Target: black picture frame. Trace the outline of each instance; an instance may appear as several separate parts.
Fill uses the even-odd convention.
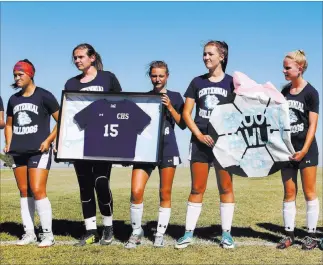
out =
[[[87,160],[112,162],[114,164],[124,164],[128,165],[135,164],[149,164],[158,165],[162,157],[162,147],[164,135],[165,107],[162,103],[161,97],[164,93],[159,93],[149,92],[145,93],[135,92],[109,92],[87,91],[70,91],[62,90],[61,101],[57,130],[56,151],[54,156],[55,162],[71,162]],[[95,101],[100,99],[106,99],[110,101],[117,101],[121,99],[126,99],[134,102],[148,114],[151,118],[151,123],[143,131],[140,135],[137,135],[136,150],[135,148],[136,156],[132,159],[120,157],[93,157],[80,154],[82,144],[84,149],[84,130],[83,133],[83,145],[82,142],[82,133],[78,127],[79,135],[77,131],[77,126],[73,118],[76,113]],[[150,136],[148,140],[143,134],[147,130],[146,134]]]

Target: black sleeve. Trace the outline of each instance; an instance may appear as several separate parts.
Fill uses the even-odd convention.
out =
[[[313,89],[308,95],[307,98],[307,106],[308,104],[309,111],[317,113],[319,113],[319,95],[317,91],[317,90]]]
[[[195,99],[196,100],[197,87],[196,86],[194,83],[194,80],[192,80],[184,95],[184,97],[189,98]]]
[[[91,109],[93,108],[93,104],[95,104],[95,102],[92,103],[83,109],[79,112],[75,114],[74,119],[74,120],[77,124],[81,130],[83,130],[85,129],[87,125],[89,120],[94,117],[91,117]]]
[[[7,105],[7,116],[8,116],[12,117],[13,115],[13,109],[11,101],[11,98],[10,98]]]
[[[122,90],[122,89],[119,82],[117,78],[114,74],[112,74],[111,89],[111,91],[116,92],[121,92]]]
[[[151,117],[137,105],[134,102],[130,101],[129,104],[131,107],[131,111],[132,117],[134,117],[132,121],[133,123],[133,125],[136,129],[138,134],[141,134],[148,125],[149,125],[151,121]]]
[[[178,95],[178,97],[175,107],[176,111],[181,115],[183,111],[184,107],[184,102],[182,97],[180,93],[176,94]]]
[[[231,94],[234,93],[235,88],[234,85],[233,78],[232,81],[230,84],[231,92],[230,90]]]
[[[281,92],[283,95],[285,97],[289,91],[291,84],[287,84],[285,85],[284,85]]]
[[[54,113],[59,110],[59,105],[56,99],[52,93],[48,91],[46,91],[43,96],[43,104],[46,110],[50,115]]]
[[[73,79],[70,79],[66,81],[64,88],[64,90],[71,90],[71,80]]]
[[[1,96],[0,97],[0,111],[4,111],[3,102]]]
[[[81,83],[77,82],[77,79],[78,81],[81,77],[81,75],[80,75],[73,77],[66,81],[68,82],[65,83],[64,90],[76,91],[74,90],[80,90],[79,84]]]

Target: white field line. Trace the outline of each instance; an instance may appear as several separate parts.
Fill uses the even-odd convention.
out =
[[[275,243],[269,242],[249,241],[238,242],[236,241],[235,243],[237,247],[242,246],[260,246],[275,247],[276,245]],[[209,240],[195,239],[194,242],[195,245],[207,245],[209,246],[220,247],[219,244]],[[62,245],[72,245],[78,242],[79,241],[72,240],[70,241],[57,241],[56,240],[55,245],[61,246]],[[6,246],[15,245],[17,241],[0,241],[0,246]],[[153,246],[153,242],[150,241],[146,239],[143,239],[141,245],[146,246]],[[165,246],[174,247],[176,241],[174,240],[166,240],[165,245]],[[116,240],[114,240],[111,245],[124,245],[124,243]],[[99,243],[93,244],[99,246]]]

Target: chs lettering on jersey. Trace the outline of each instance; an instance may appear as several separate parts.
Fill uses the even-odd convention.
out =
[[[137,135],[142,133],[145,128],[149,125],[151,120],[150,116],[141,109],[137,104],[132,101],[125,99],[117,101],[113,101],[105,99],[101,99],[95,101],[79,112],[74,117],[74,119],[79,126],[80,130],[84,130],[84,156],[105,157],[117,157],[131,159],[135,158],[135,152],[137,139]]]
[[[34,92],[30,97],[23,97],[20,91],[10,97],[7,108],[7,115],[13,119],[13,133],[10,148],[10,153],[14,155],[29,152],[37,152],[41,144],[50,134],[50,115],[59,110],[59,106],[55,97],[48,91],[37,86]]]

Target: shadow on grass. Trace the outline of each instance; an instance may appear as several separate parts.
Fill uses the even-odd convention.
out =
[[[24,232],[23,226],[20,224],[13,222],[5,222],[0,224],[0,233],[7,233],[11,235],[12,236],[21,237],[21,236]]]
[[[258,223],[257,225],[260,227],[272,232],[277,233],[284,234],[284,227],[280,226],[276,224],[268,223]],[[301,238],[301,239],[308,235],[307,230],[306,232],[306,227],[296,228],[295,226],[294,233],[297,238]],[[317,227],[317,231],[316,235],[318,238],[322,238],[323,236],[323,227]],[[295,243],[300,244],[301,244],[301,241],[299,240],[295,240]]]
[[[278,242],[281,236],[270,234],[272,233],[262,232],[256,231],[249,227],[232,227],[231,233],[234,238],[244,237],[251,238],[256,238],[264,240],[271,242]],[[211,240],[219,244],[222,232],[221,225],[213,225],[208,227],[197,227],[194,232],[194,235],[199,238],[207,240]],[[183,235],[185,231],[185,227],[182,225],[176,225],[170,224],[167,229],[166,234],[170,236],[175,239],[179,238]],[[152,240],[153,240],[153,235],[156,231],[157,225],[156,221],[147,222],[144,228],[145,232],[145,236]]]
[[[78,221],[59,219],[53,219],[52,227],[54,235],[61,236],[70,236],[76,239],[80,239],[84,235],[85,231],[84,221]],[[125,222],[120,220],[113,220],[114,233],[114,237],[119,240],[123,242],[127,241],[131,233],[132,229],[130,224],[125,224]],[[5,222],[0,224],[0,233],[7,233],[13,236],[20,238],[24,232],[23,226],[21,223],[11,222]],[[98,232],[100,236],[102,233],[103,226],[98,226]],[[41,230],[36,226],[36,233]]]
[[[275,243],[279,241],[284,231],[284,228],[278,225],[270,223],[257,223],[258,226],[271,232],[262,232],[256,231],[249,227],[232,227],[232,234],[234,238],[244,237],[252,239],[253,238],[261,239],[266,241]],[[76,239],[81,238],[85,231],[84,221],[76,221],[60,219],[53,219],[53,231],[54,235],[65,236],[70,236]],[[194,232],[194,235],[201,239],[210,240],[218,243],[222,233],[220,225],[213,225],[209,227],[197,227]],[[114,234],[114,238],[122,242],[126,242],[128,239],[132,231],[131,225],[122,220],[113,220]],[[23,233],[23,227],[20,223],[10,222],[5,222],[0,225],[0,233],[7,233],[13,236],[20,237]],[[167,229],[166,234],[175,239],[175,240],[183,236],[185,229],[185,225],[178,225],[170,224]],[[145,237],[152,241],[153,241],[157,226],[157,221],[150,221],[142,225],[144,231]],[[307,235],[305,226],[303,229],[296,228],[295,233],[297,237],[302,238]],[[318,227],[318,236],[323,238],[323,227]],[[99,235],[101,235],[103,227],[102,226],[98,226]]]

